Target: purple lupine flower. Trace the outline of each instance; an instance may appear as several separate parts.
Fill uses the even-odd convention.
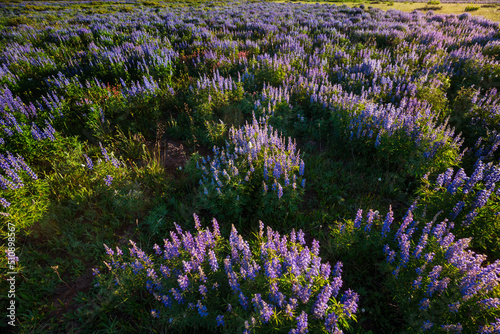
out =
[[[331,271],[331,267],[329,263],[323,263],[325,264],[321,264],[321,267],[320,272],[322,277],[326,279],[328,279],[330,275]]]
[[[459,168],[461,169],[456,173],[455,177],[451,183],[447,186],[447,191],[452,194],[454,194],[461,185],[467,180],[467,176],[465,173],[463,168]]]
[[[386,218],[383,225],[382,230],[382,236],[387,236],[390,230],[390,227],[394,219],[393,216],[392,206],[389,207],[389,212],[387,213]]]
[[[168,278],[169,276],[170,278],[171,272],[168,268],[168,267],[162,264],[160,266],[160,272],[161,272],[163,277]]]
[[[180,304],[184,303],[184,298],[183,298],[181,293],[180,292],[177,288],[173,288],[169,291],[173,294],[175,300]]]
[[[434,324],[428,320],[426,320],[421,327],[422,330],[425,331],[426,331],[432,328]]]
[[[386,260],[388,263],[392,263],[395,259],[396,252],[393,249],[392,251],[387,243],[384,247],[384,252],[386,255]]]
[[[305,237],[305,235],[301,228],[297,233],[297,238],[298,242],[302,245],[305,245],[304,235]]]
[[[402,234],[398,240],[399,242],[399,246],[401,250],[401,265],[405,267],[407,267],[406,266],[410,259],[410,239],[408,235],[404,234]]]
[[[337,325],[338,319],[339,317],[333,312],[328,314],[325,320],[325,327],[328,332],[333,334],[334,333],[339,333],[338,330]]]
[[[283,189],[281,185],[281,184],[278,183],[277,188],[278,186],[278,189],[277,194],[279,200],[283,195]]]
[[[275,179],[279,179],[281,175],[281,165],[279,161],[277,161],[273,170],[273,175]]]
[[[202,304],[200,300],[199,299],[197,305],[199,314],[202,318],[207,316],[210,314],[207,312],[207,308],[206,306]]]
[[[441,325],[441,327],[444,331],[454,333],[461,333],[463,329],[462,325],[459,323],[455,324],[451,324]]]
[[[6,200],[7,199],[1,198],[0,199],[0,204],[5,208],[9,207],[12,204]]]
[[[297,306],[298,304],[298,302],[296,298],[290,298],[288,303],[286,304],[285,311],[286,314],[291,317],[293,316],[293,312]]]
[[[308,302],[311,295],[312,291],[308,285],[303,286],[300,284],[298,284],[298,288],[297,295],[298,299],[304,304]]]
[[[476,198],[472,206],[474,209],[478,209],[483,207],[487,202],[494,188],[492,187],[493,188],[485,189],[481,190],[476,197]]]
[[[477,302],[485,309],[498,309],[500,306],[500,298],[488,298]]]
[[[248,321],[246,320],[245,320],[244,324],[245,330],[244,328],[243,334],[248,334],[252,333],[250,331],[250,325]]]
[[[352,314],[356,313],[357,309],[359,298],[358,294],[350,289],[348,289],[344,294],[341,299],[341,302],[344,313],[345,314],[350,318]]]
[[[240,305],[244,308],[242,309],[247,310],[249,305],[247,299],[243,293],[244,292],[239,291],[239,299]]]
[[[270,319],[274,312],[273,308],[267,303],[263,300],[262,299],[261,294],[255,294],[253,299],[252,300],[255,310],[259,311],[260,317],[263,323],[267,323]]]
[[[113,177],[109,175],[107,175],[104,179],[105,184],[109,187],[110,186],[111,186],[113,179]]]
[[[172,301],[170,297],[166,295],[162,295],[160,298],[161,301],[165,307],[170,308],[172,305]]]
[[[428,309],[430,305],[430,300],[427,298],[425,298],[420,301],[419,306],[420,310],[423,310],[424,311]]]
[[[308,324],[307,314],[305,311],[301,311],[303,312],[298,316],[296,317],[297,323],[297,328],[291,331],[290,332],[290,333],[297,334],[303,334],[308,333],[308,328],[307,330]]]
[[[363,210],[362,209],[358,209],[355,220],[354,221],[354,228],[360,228],[362,220],[362,214]]]
[[[213,227],[213,231],[214,231],[213,233],[215,237],[220,237],[220,231],[218,223],[216,219],[214,217],[212,221]]]
[[[278,258],[277,257],[273,257],[273,258],[265,263],[264,267],[266,276],[270,278],[277,278],[281,276],[282,271],[282,267],[280,262]]]
[[[201,294],[205,297],[208,291],[207,287],[204,285],[200,285],[198,290],[200,293]]]
[[[105,147],[100,143],[99,143],[101,150],[101,152],[107,162],[108,160],[109,162],[110,158]]]
[[[179,275],[177,280],[182,291],[184,291],[188,288],[189,284],[189,280],[187,276],[188,275]]]
[[[448,307],[451,313],[457,313],[459,309],[460,305],[460,302],[457,302],[449,304],[448,303]]]
[[[371,231],[371,227],[373,222],[373,220],[375,216],[375,212],[371,209],[370,209],[367,215],[367,223],[364,228],[365,232],[367,232]]]
[[[312,244],[311,253],[315,255],[315,256],[319,256],[319,251],[320,247],[319,242],[315,239],[313,239]]]
[[[462,210],[465,205],[465,202],[463,201],[459,201],[452,210],[452,212],[450,215],[450,219],[452,220],[456,219]]]
[[[154,270],[153,268],[147,268],[147,277],[149,277],[153,279],[157,279],[157,275]]]
[[[209,261],[212,271],[215,272],[218,270],[218,264],[217,259],[213,250],[211,248],[209,251]]]
[[[277,282],[273,282],[270,286],[270,292],[269,297],[271,302],[275,303],[278,307],[283,308],[285,305],[285,295],[278,290],[278,284]]]
[[[478,182],[482,180],[484,176],[484,174],[485,164],[480,160],[479,159],[477,165],[476,163],[476,168],[472,174],[463,187],[463,192],[464,194],[468,194],[476,184]]]
[[[421,286],[422,280],[422,276],[418,276],[417,279],[412,282],[412,286],[415,290],[420,288]]]
[[[194,213],[193,212],[193,216],[195,224],[195,229],[198,231],[200,231],[201,227],[201,224],[198,216]]]
[[[470,225],[474,219],[478,214],[478,212],[474,209],[466,215],[465,219],[463,220],[461,224],[466,227],[470,226]]]
[[[333,290],[330,284],[326,284],[322,289],[320,293],[319,293],[313,306],[313,314],[314,318],[319,319],[323,318],[328,307],[328,302],[333,291]]]
[[[338,261],[334,267],[333,274],[334,277],[341,277],[342,271],[343,263],[339,261],[339,263]]]
[[[91,159],[85,154],[83,154],[83,155],[85,159],[87,168],[91,169],[92,171],[93,167],[93,163]]]
[[[105,248],[106,252],[106,253],[108,256],[112,256],[114,255],[114,251],[111,249],[105,244],[103,244]]]
[[[500,318],[495,318],[496,323],[491,323],[487,325],[481,326],[479,328],[478,333],[483,334],[498,334],[500,331]]]
[[[162,253],[160,246],[159,247],[156,243],[153,247],[154,251],[155,249],[155,254],[157,255],[161,255]]]
[[[305,165],[303,160],[301,160],[299,167],[299,175],[302,176],[304,175],[305,169]]]

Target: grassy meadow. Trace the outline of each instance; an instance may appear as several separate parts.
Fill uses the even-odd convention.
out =
[[[351,3],[155,1],[112,1],[1,1],[0,6],[0,253],[2,333],[500,333],[500,51],[499,4],[356,2]]]

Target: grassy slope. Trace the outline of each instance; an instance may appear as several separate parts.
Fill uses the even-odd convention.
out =
[[[385,10],[398,10],[407,12],[411,12],[415,10],[420,10],[424,11],[431,10],[436,14],[455,14],[459,15],[467,12],[464,9],[468,6],[479,6],[479,10],[468,12],[468,13],[475,16],[481,16],[487,19],[500,22],[500,4],[492,4],[494,5],[482,4],[449,3],[442,3],[438,5],[427,5],[426,3],[408,2],[393,2],[395,3],[378,1],[369,2],[371,1],[361,2],[326,2],[318,1],[318,3],[326,3],[340,5],[345,4],[351,7],[357,7],[362,4],[378,8]],[[308,3],[317,3],[315,2],[305,2]],[[285,1],[276,1],[279,2],[287,2]]]

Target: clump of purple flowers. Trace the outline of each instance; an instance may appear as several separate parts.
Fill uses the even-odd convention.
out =
[[[25,186],[25,182],[29,180],[36,181],[38,177],[19,154],[15,156],[9,152],[5,154],[0,154],[0,173],[0,184],[0,191],[4,191],[0,194],[7,194],[7,191],[14,191]],[[5,208],[9,207],[12,204],[4,198],[0,198],[0,204]]]
[[[305,163],[301,158],[295,142],[291,138],[285,139],[275,130],[262,119],[259,121],[254,118],[251,124],[247,124],[237,129],[233,127],[229,130],[229,141],[225,148],[213,147],[213,156],[208,156],[196,164],[202,172],[202,177],[199,182],[203,200],[207,202],[215,201],[223,204],[224,211],[230,206],[236,211],[249,204],[258,206],[263,200],[267,204],[271,204],[269,209],[290,205],[299,201],[305,187]]]
[[[472,224],[479,211],[486,206],[489,206],[487,210],[495,211],[495,205],[491,205],[500,194],[500,187],[498,187],[500,180],[500,167],[498,164],[490,163],[485,164],[480,158],[476,163],[473,171],[469,177],[462,168],[456,172],[451,168],[437,177],[434,190],[437,194],[442,194],[454,202],[454,205],[448,214],[450,219],[457,222],[466,227]]]
[[[222,237],[216,220],[212,220],[212,229],[202,229],[198,218],[195,214],[196,234],[184,230],[177,224],[162,246],[154,245],[154,254],[147,254],[131,241],[128,257],[118,247],[116,252],[105,246],[109,260],[105,263],[112,272],[113,282],[118,282],[118,289],[126,288],[128,284],[144,284],[145,288],[161,306],[168,308],[169,312],[155,311],[153,317],[162,317],[166,312],[174,325],[180,318],[191,317],[199,324],[212,327],[223,326],[226,331],[234,332],[238,328],[244,328],[248,332],[257,327],[271,326],[275,328],[278,323],[283,332],[304,333],[325,330],[332,333],[338,332],[346,321],[352,318],[357,311],[358,295],[350,289],[342,294],[341,263],[337,263],[332,273],[330,263],[322,263],[319,255],[319,243],[314,240],[311,248],[305,243],[303,230],[282,236],[277,232],[261,223],[256,242],[247,242],[233,227],[228,240]],[[102,287],[107,276],[100,274]]]
[[[486,262],[487,257],[468,249],[472,238],[458,239],[452,232],[454,224],[446,219],[436,224],[437,215],[432,221],[426,223],[415,221],[413,217],[414,203],[410,208],[397,229],[392,229],[384,223],[384,228],[378,236],[385,245],[383,251],[386,256],[386,266],[392,274],[389,284],[398,298],[411,308],[411,312],[417,311],[420,330],[429,330],[439,323],[440,328],[460,332],[473,332],[488,333],[488,328],[494,328],[494,323],[488,326],[478,326],[477,318],[484,323],[500,316],[500,302],[498,291],[500,284],[500,260],[490,263]],[[363,218],[359,211],[355,220],[354,231],[368,233],[362,228]],[[450,175],[445,177],[440,186],[449,186],[454,182]],[[372,216],[368,215],[365,224],[371,223]],[[369,232],[374,236],[377,232],[374,229]],[[416,226],[422,224],[420,229]]]
[[[480,158],[472,168],[470,173],[466,173],[463,168],[457,169],[449,168],[444,172],[438,175],[435,182],[425,182],[421,189],[420,208],[426,207],[426,211],[430,216],[439,215],[446,218],[452,223],[454,234],[459,238],[472,237],[471,247],[498,258],[499,253],[498,246],[500,238],[497,232],[498,228],[498,219],[500,212],[499,200],[500,192],[500,166],[495,163],[484,163]]]

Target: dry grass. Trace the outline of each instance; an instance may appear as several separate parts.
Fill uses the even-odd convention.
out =
[[[366,7],[370,6],[386,10],[399,10],[409,12],[416,10],[426,11],[431,10],[437,14],[461,14],[466,13],[465,8],[468,6],[480,6],[479,10],[468,12],[471,15],[476,16],[480,16],[493,21],[500,22],[500,4],[484,4],[462,3],[441,3],[438,5],[428,5],[424,2],[394,2],[390,4],[387,2],[373,3],[369,1],[363,2],[351,2],[347,1],[342,3],[336,2],[337,3],[325,2],[326,3],[340,5],[345,4],[351,7],[358,7],[363,3]],[[277,1],[281,3],[286,1]],[[312,4],[317,2],[308,2]],[[317,1],[321,3],[323,1]]]

